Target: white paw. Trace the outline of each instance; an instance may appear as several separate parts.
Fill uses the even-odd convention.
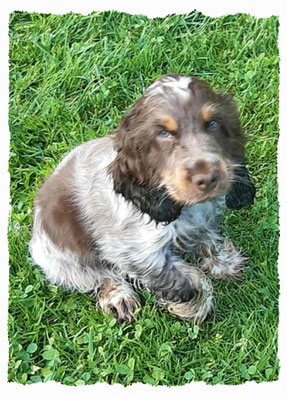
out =
[[[239,278],[242,276],[243,269],[246,262],[247,258],[243,257],[241,253],[236,249],[230,241],[225,240],[223,244],[218,248],[213,249],[205,248],[205,253],[208,253],[201,259],[200,266],[205,272],[209,272],[214,278],[224,280]]]

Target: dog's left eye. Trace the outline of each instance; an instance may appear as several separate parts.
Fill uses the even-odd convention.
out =
[[[220,125],[218,121],[214,119],[215,120],[209,120],[211,121],[207,122],[207,129],[211,131],[217,130],[219,126]]]
[[[162,138],[171,138],[172,136],[173,135],[169,132],[165,130],[162,130],[159,132],[159,136]]]

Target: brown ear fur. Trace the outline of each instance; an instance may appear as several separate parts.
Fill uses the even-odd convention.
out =
[[[177,218],[180,214],[182,206],[174,202],[168,195],[164,188],[159,189],[157,184],[153,181],[159,160],[153,157],[152,149],[157,145],[149,138],[149,126],[143,111],[145,110],[140,99],[129,113],[123,117],[118,128],[116,130],[113,139],[114,147],[117,152],[116,159],[109,165],[109,171],[113,177],[115,192],[123,195],[127,201],[131,201],[140,211],[149,215],[154,221],[169,223]],[[151,158],[154,162],[148,162]]]
[[[129,180],[135,183],[141,184],[146,183],[151,181],[151,168],[146,168],[147,153],[150,146],[148,135],[148,130],[144,116],[144,107],[142,103],[142,99],[139,99],[129,113],[123,117],[118,128],[114,131],[115,135],[113,138],[114,147],[117,152],[116,159],[110,164],[109,171],[113,177],[116,190],[123,180]]]

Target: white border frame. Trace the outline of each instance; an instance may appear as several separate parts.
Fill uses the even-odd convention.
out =
[[[283,1],[277,0],[256,2],[241,0],[239,5],[231,0],[198,0],[176,1],[166,0],[135,2],[131,2],[124,0],[106,0],[102,2],[66,0],[42,2],[29,0],[10,0],[6,6],[1,5],[0,21],[2,54],[4,62],[1,62],[1,72],[0,76],[3,83],[1,95],[2,104],[1,108],[1,117],[3,132],[1,136],[0,176],[1,180],[0,234],[1,272],[2,278],[0,278],[2,302],[0,317],[0,343],[1,353],[0,382],[2,395],[12,397],[18,395],[22,398],[37,398],[42,395],[50,396],[54,394],[59,394],[63,397],[76,398],[81,395],[88,397],[101,394],[112,396],[131,398],[138,393],[153,396],[161,394],[167,397],[173,397],[175,393],[204,397],[217,395],[221,398],[238,398],[243,395],[248,398],[255,395],[263,398],[273,396],[277,399],[286,395],[287,379],[286,365],[287,347],[285,339],[287,335],[286,326],[287,313],[285,309],[287,293],[286,272],[285,266],[287,245],[284,245],[286,240],[286,197],[287,185],[284,181],[287,175],[284,169],[284,156],[286,159],[286,118],[281,117],[286,110],[287,81],[286,76],[287,52],[287,18]],[[7,382],[8,350],[7,325],[9,271],[8,266],[8,247],[7,234],[9,206],[9,182],[8,165],[9,143],[8,115],[9,81],[8,51],[9,45],[8,32],[9,14],[15,10],[31,12],[64,14],[70,11],[86,15],[93,11],[103,11],[112,9],[133,14],[143,14],[149,17],[163,17],[171,13],[181,14],[189,12],[195,9],[205,14],[213,17],[240,12],[266,18],[275,15],[279,15],[280,81],[280,136],[278,148],[278,168],[280,215],[280,235],[278,264],[280,281],[280,311],[279,342],[280,376],[279,381],[259,383],[247,382],[243,385],[229,386],[223,385],[209,386],[202,382],[194,382],[181,387],[155,387],[138,383],[126,388],[118,384],[111,386],[105,383],[99,383],[89,386],[70,387],[55,382],[39,383],[25,386],[20,384]]]

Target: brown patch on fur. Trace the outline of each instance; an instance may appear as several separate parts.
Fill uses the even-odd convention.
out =
[[[55,244],[62,249],[68,249],[80,253],[86,253],[90,251],[91,247],[91,242],[90,238],[85,230],[81,221],[80,213],[77,204],[73,199],[73,195],[70,187],[74,173],[74,160],[70,159],[59,171],[49,177],[38,192],[35,201],[35,205],[40,208],[42,226],[46,233]]]
[[[215,111],[216,110],[215,105],[206,103],[208,104],[204,104],[201,111],[202,119],[203,117],[204,122],[207,122],[211,120],[214,115]]]
[[[161,121],[161,124],[164,128],[165,129],[170,132],[177,130],[178,126],[176,121],[173,117],[169,116],[164,116]]]
[[[105,280],[101,288],[101,296],[105,297],[106,299],[110,299],[111,293],[116,290],[117,287],[113,284],[111,280]]]

